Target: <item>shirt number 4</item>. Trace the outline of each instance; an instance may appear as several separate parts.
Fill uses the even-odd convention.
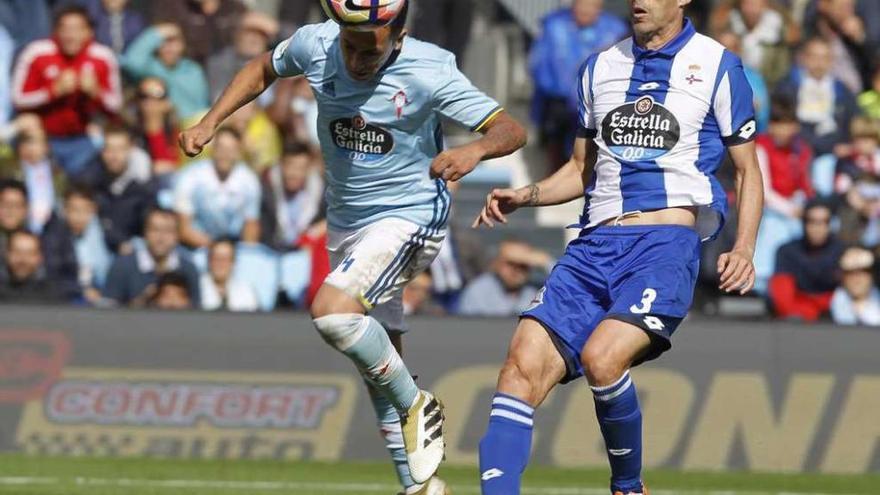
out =
[[[649,313],[653,304],[657,297],[657,290],[650,288],[646,288],[643,293],[640,305],[633,305],[629,308],[632,313],[637,314],[645,314]],[[643,320],[646,326],[653,330],[662,330],[665,326],[661,320],[657,317],[648,315]]]

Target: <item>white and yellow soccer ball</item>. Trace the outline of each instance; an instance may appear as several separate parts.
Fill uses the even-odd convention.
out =
[[[408,0],[320,0],[321,5],[327,16],[342,26],[352,28],[373,29],[390,24],[405,8]]]

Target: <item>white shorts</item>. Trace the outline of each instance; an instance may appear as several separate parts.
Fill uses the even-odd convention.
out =
[[[440,250],[446,234],[445,227],[438,229],[423,227],[403,219],[391,217],[381,219],[365,227],[356,230],[344,231],[329,229],[328,234],[328,249],[332,271],[324,282],[345,292],[360,301],[370,313],[390,331],[404,331],[403,318],[402,291],[406,284],[418,274],[427,269]]]

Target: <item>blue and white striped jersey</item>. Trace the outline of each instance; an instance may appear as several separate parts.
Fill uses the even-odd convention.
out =
[[[581,68],[580,103],[581,136],[593,138],[598,147],[598,156],[591,182],[585,191],[586,205],[581,220],[581,226],[591,227],[626,213],[682,206],[699,206],[698,230],[703,238],[713,238],[723,224],[727,209],[726,195],[714,175],[722,160],[726,147],[754,139],[756,132],[752,91],[746,78],[740,59],[713,40],[696,32],[688,19],[682,32],[659,50],[643,50],[630,38],[603,52],[591,56]]]

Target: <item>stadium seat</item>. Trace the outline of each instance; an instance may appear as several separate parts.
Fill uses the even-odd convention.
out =
[[[274,309],[277,300],[280,278],[280,256],[272,249],[260,244],[239,243],[237,247],[237,255],[235,271],[235,276],[244,281],[250,283],[257,293],[258,300],[261,308],[265,311],[270,311]]]
[[[311,273],[311,256],[309,252],[305,250],[286,253],[280,257],[280,287],[290,301],[295,303],[301,307],[305,293],[309,285]]]

